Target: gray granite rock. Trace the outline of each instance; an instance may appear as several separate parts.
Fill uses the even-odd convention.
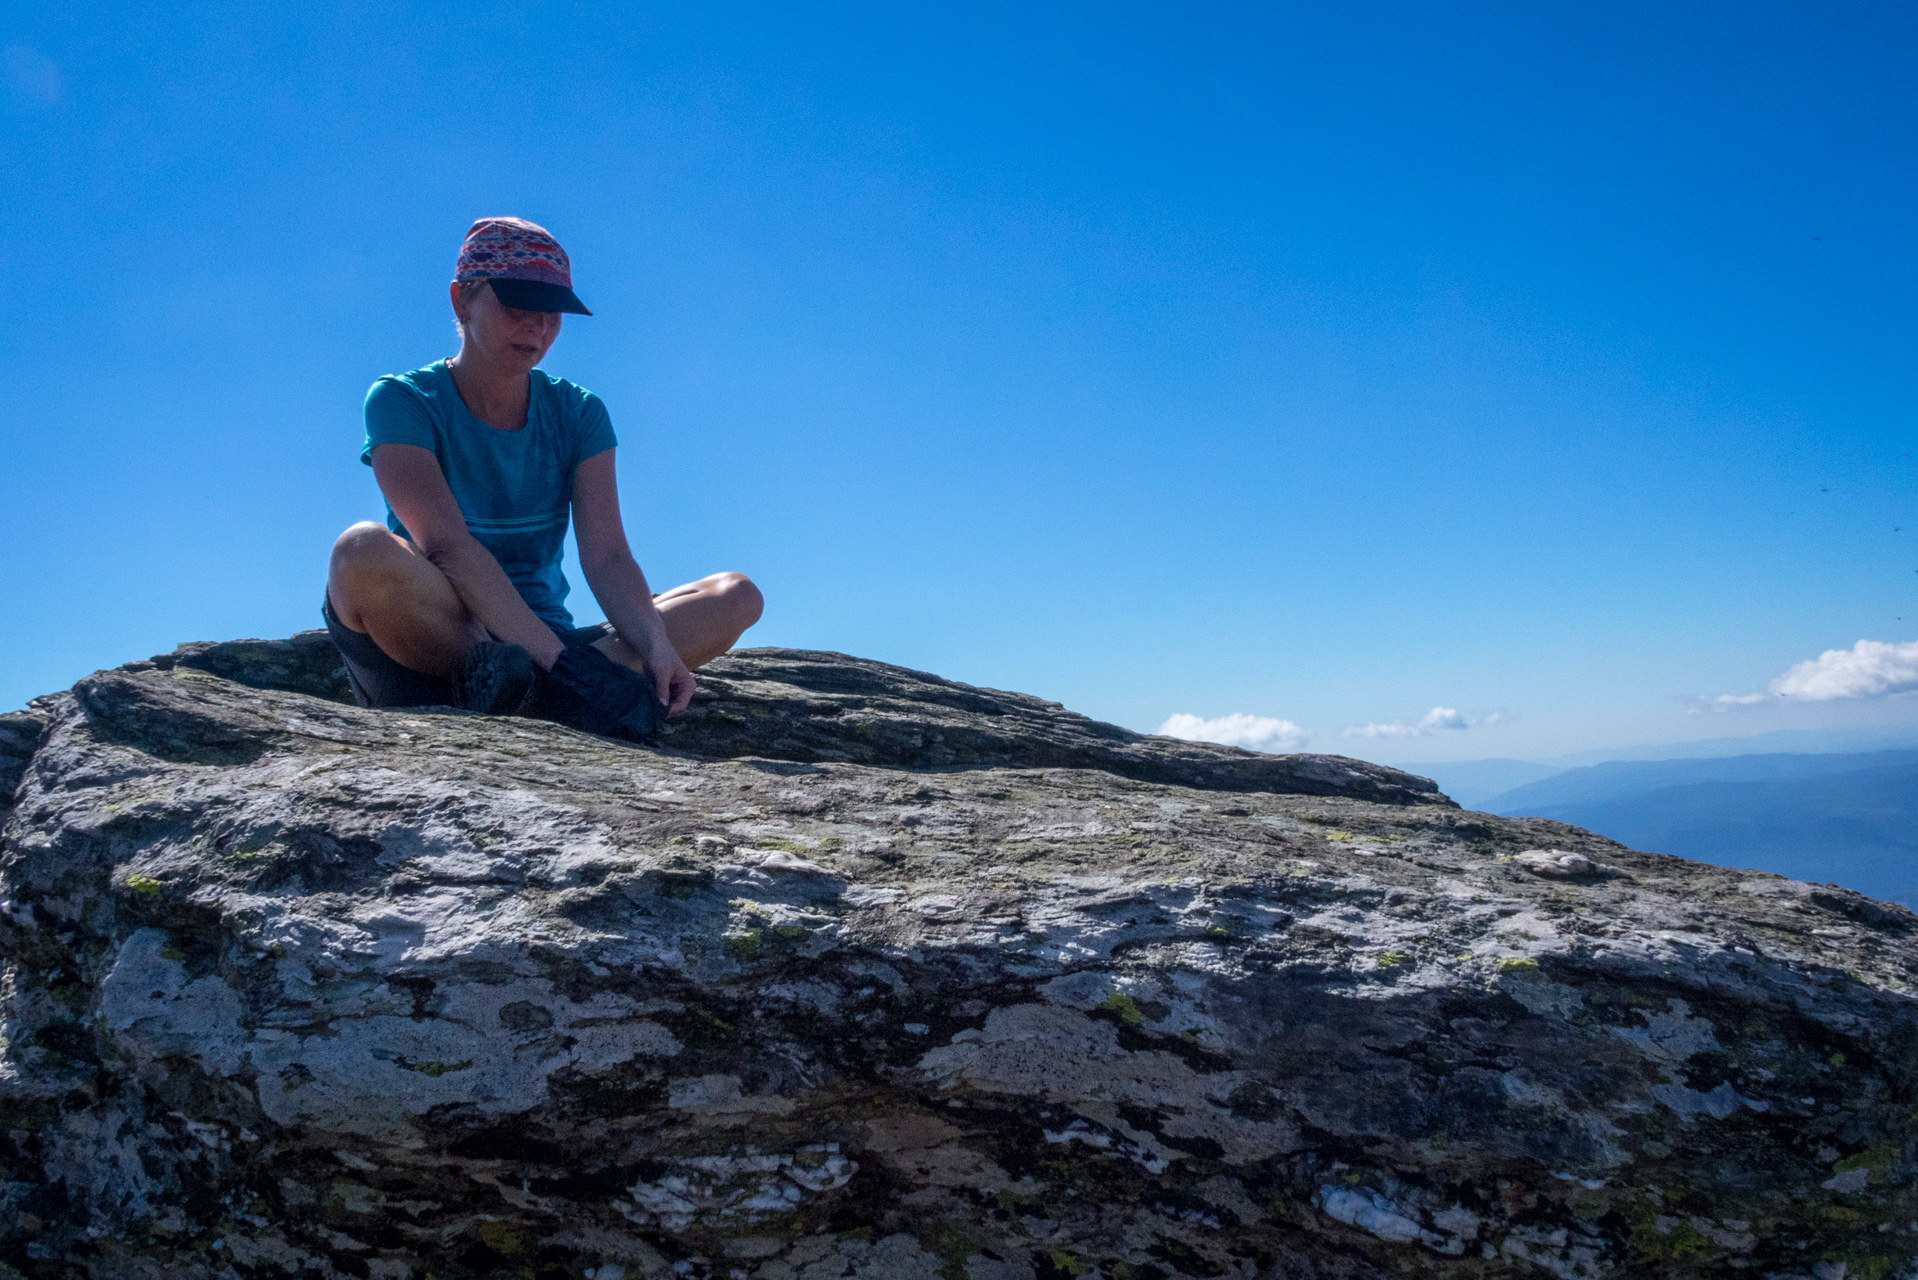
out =
[[[798,761],[838,761],[926,771],[989,768],[1094,768],[1139,780],[1224,790],[1348,796],[1385,803],[1449,804],[1431,780],[1345,757],[1305,754],[1276,755],[1136,733],[1067,711],[1056,702],[954,682],[926,673],[828,652],[765,648],[737,651],[701,668],[695,702],[671,729],[667,747],[713,757],[755,756]],[[352,700],[337,653],[322,630],[279,640],[188,644],[152,662],[161,668],[188,667],[258,687],[303,692],[349,704]]]
[[[0,764],[19,773],[0,838],[0,1273],[41,1277],[914,1277],[1875,1276],[1911,1275],[1918,1244],[1912,1137],[1918,1097],[1912,915],[1845,891],[1634,852],[1571,827],[1459,811],[1421,779],[1330,757],[1262,757],[1129,734],[1042,702],[831,655],[758,650],[717,663],[695,715],[658,750],[612,743],[541,722],[346,706],[331,650],[302,638],[200,647],[95,676],[0,723]]]

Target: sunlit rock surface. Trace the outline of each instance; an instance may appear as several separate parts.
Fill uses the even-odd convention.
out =
[[[1918,1249],[1911,1141],[1918,1102],[1912,915],[1844,891],[1638,853],[1560,824],[1461,812],[1422,779],[1336,757],[1272,757],[1131,734],[1044,703],[830,654],[753,650],[714,663],[692,716],[658,749],[630,747],[538,722],[346,706],[331,647],[313,636],[200,647],[91,677],[0,725],[0,1204],[0,1260],[31,1277],[897,1277],[1815,1276],[1908,1276]]]

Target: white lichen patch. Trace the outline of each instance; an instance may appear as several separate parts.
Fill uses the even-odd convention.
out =
[[[328,1123],[345,1133],[390,1136],[394,1128],[441,1105],[463,1105],[482,1113],[510,1114],[524,1111],[546,1098],[549,1078],[561,1070],[591,1073],[639,1058],[668,1059],[680,1052],[680,1043],[664,1026],[638,1015],[635,1001],[602,992],[579,1002],[556,993],[548,980],[534,979],[520,982],[463,984],[445,991],[439,1016],[420,1018],[395,1014],[339,1019],[317,1034],[261,1027],[245,1044],[245,1056],[259,1074],[258,1093],[262,1109],[279,1123]]]
[[[245,1036],[240,1024],[242,1008],[238,995],[214,974],[190,980],[181,955],[163,930],[147,928],[134,931],[120,949],[111,970],[102,981],[100,1015],[108,1031],[137,1058],[150,1059],[174,1053],[193,1058],[210,1074],[231,1075],[240,1069]]]
[[[1678,1114],[1690,1117],[1705,1116],[1720,1120],[1725,1119],[1743,1106],[1760,1111],[1768,1110],[1768,1103],[1744,1099],[1729,1082],[1721,1082],[1708,1091],[1701,1092],[1676,1083],[1666,1083],[1653,1086],[1649,1092],[1660,1103]]]
[[[675,1078],[669,1082],[668,1106],[676,1111],[687,1112],[703,1120],[723,1124],[742,1124],[755,1115],[787,1115],[795,1108],[792,1100],[778,1095],[744,1095],[740,1077],[726,1074],[709,1074],[697,1077]]]
[[[1318,1199],[1320,1208],[1330,1217],[1392,1243],[1416,1242],[1440,1249],[1448,1243],[1446,1237],[1421,1226],[1413,1211],[1407,1212],[1372,1188],[1325,1185],[1320,1188]]]
[[[1173,1053],[1155,1050],[1131,1052],[1119,1048],[1117,1028],[1068,1008],[1043,1004],[1021,1004],[993,1009],[983,1029],[962,1030],[948,1045],[928,1050],[917,1065],[925,1079],[948,1091],[956,1088],[1070,1104],[1087,1115],[1122,1103],[1167,1113],[1167,1132],[1174,1136],[1202,1137],[1217,1143],[1229,1162],[1256,1160],[1299,1148],[1297,1128],[1282,1120],[1248,1120],[1234,1115],[1221,1101],[1249,1079],[1241,1073],[1200,1074]]]
[[[681,1232],[697,1222],[722,1228],[737,1221],[748,1223],[788,1215],[810,1198],[843,1187],[859,1169],[857,1162],[839,1153],[837,1144],[816,1144],[788,1154],[717,1155],[673,1160],[669,1171],[651,1180],[639,1180],[626,1189],[627,1200],[615,1200],[612,1207],[639,1225]]]
[[[1677,1065],[1700,1053],[1716,1051],[1721,1047],[1710,1020],[1692,1015],[1686,1000],[1669,998],[1665,1012],[1639,1012],[1646,1025],[1642,1027],[1609,1027],[1611,1034],[1636,1046],[1649,1058],[1662,1064]]]

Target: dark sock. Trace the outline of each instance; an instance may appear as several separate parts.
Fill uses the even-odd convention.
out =
[[[667,708],[658,699],[650,677],[632,671],[589,646],[568,647],[540,681],[541,689],[534,714],[592,733],[634,741],[651,741],[665,728]]]
[[[464,657],[452,683],[457,703],[462,709],[489,715],[518,715],[527,707],[539,673],[529,654],[521,646],[495,641],[487,641],[473,647]]]

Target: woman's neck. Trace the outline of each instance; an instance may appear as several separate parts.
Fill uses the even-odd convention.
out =
[[[529,399],[529,378],[524,370],[501,370],[475,358],[471,352],[463,348],[461,352],[447,362],[457,391],[468,410],[477,420],[498,430],[515,431],[526,426]]]

